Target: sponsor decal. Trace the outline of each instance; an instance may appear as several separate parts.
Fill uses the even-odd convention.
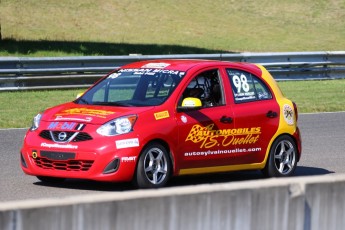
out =
[[[59,117],[69,115],[85,115],[93,117],[105,118],[110,115],[114,114],[115,112],[110,111],[93,109],[83,108],[74,108],[70,109],[64,110],[54,116]]]
[[[214,125],[215,124],[211,124],[205,127],[195,124],[191,129],[185,141],[190,141],[194,143],[200,143],[200,148],[211,148],[215,146],[225,146],[223,147],[229,146],[251,144],[255,144],[259,140],[261,132],[261,127],[242,128],[230,129],[213,129]]]
[[[77,123],[73,122],[51,122],[48,127],[48,129],[55,130],[72,130],[76,129]]]
[[[158,69],[136,68],[132,68],[134,69],[121,69],[117,72],[122,73],[131,72],[135,75],[155,75],[156,73],[169,74],[182,76],[186,73],[185,72],[181,72],[176,70],[172,70]]]
[[[121,162],[135,162],[136,158],[136,156],[131,156],[129,157],[123,157],[121,158]]]
[[[291,106],[287,104],[286,103],[283,107],[283,114],[284,118],[288,125],[294,125],[294,114],[293,110]]]
[[[52,148],[67,149],[78,149],[78,146],[69,144],[65,145],[54,143],[55,144],[41,143],[41,147]]]
[[[35,150],[33,150],[32,152],[32,156],[35,160],[38,156],[37,151]]]
[[[85,128],[85,124],[80,124],[73,122],[52,122],[48,125],[48,129],[53,130],[76,130],[80,131],[84,129]]]
[[[139,145],[139,139],[137,138],[132,138],[130,139],[119,140],[115,141],[115,142],[117,149],[120,149],[132,147],[138,147]]]
[[[237,148],[233,149],[219,150],[210,151],[212,150],[204,151],[188,152],[184,153],[184,155],[185,157],[200,156],[220,155],[225,154],[243,153],[252,152],[260,152],[261,150],[261,148],[247,148],[249,149],[243,148]]]
[[[249,95],[249,97],[246,92],[245,94],[235,94],[236,101],[240,101],[251,100],[255,99],[255,96],[253,92],[253,95]],[[247,93],[249,94],[250,94],[252,93]]]
[[[109,74],[108,78],[113,79],[114,79],[121,75],[121,73],[114,73],[110,75]]]
[[[171,64],[165,63],[149,63],[145,65],[140,68],[164,68],[170,65]]]
[[[155,119],[158,120],[166,118],[169,118],[170,116],[168,111],[166,110],[167,111],[157,112],[159,113],[154,113]]]
[[[90,122],[92,121],[92,117],[86,117],[85,119],[83,118],[76,118],[66,117],[58,116],[54,119],[57,121],[70,120],[75,120],[83,122]]]
[[[246,75],[242,74],[239,76],[235,74],[232,77],[232,82],[233,84],[236,89],[236,91],[234,90],[235,101],[252,100],[256,98],[255,93],[256,92],[251,91],[251,88],[248,82]]]

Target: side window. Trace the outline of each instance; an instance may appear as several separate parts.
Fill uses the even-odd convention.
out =
[[[227,69],[227,73],[230,81],[234,97],[236,103],[240,103],[253,101],[271,99],[272,95],[267,86],[257,77],[247,72],[241,70],[233,69]]]
[[[257,98],[260,100],[271,99],[272,97],[272,95],[267,86],[261,81],[255,77],[253,79],[255,90],[256,88]]]
[[[184,98],[191,97],[200,98],[203,107],[210,107],[222,105],[224,104],[223,88],[218,69],[210,70],[201,73],[191,80],[187,87],[184,91],[181,100],[181,103]]]

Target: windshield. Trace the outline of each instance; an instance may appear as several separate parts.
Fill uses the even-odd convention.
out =
[[[153,69],[148,69],[120,69],[111,74],[88,91],[81,97],[76,100],[76,103],[80,104],[101,105],[126,106],[153,106],[161,104],[167,99],[176,87],[186,72],[182,72],[173,70]]]

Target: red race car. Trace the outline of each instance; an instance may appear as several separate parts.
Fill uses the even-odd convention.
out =
[[[114,71],[100,80],[74,101],[50,108],[35,116],[32,127],[27,132],[21,152],[21,167],[26,174],[33,175],[44,182],[58,182],[68,178],[76,178],[115,182],[132,181],[140,188],[155,188],[164,186],[172,176],[242,170],[261,170],[266,176],[279,177],[291,176],[301,156],[301,139],[297,124],[298,114],[296,104],[284,97],[274,79],[264,67],[256,64],[201,60],[154,60],[138,62],[126,65]]]

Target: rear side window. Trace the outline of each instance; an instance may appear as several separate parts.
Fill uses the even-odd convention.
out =
[[[241,70],[233,69],[227,69],[227,74],[231,83],[232,90],[234,97],[236,103],[240,103],[247,102],[271,99],[272,95],[268,88],[263,81],[262,81],[257,77],[247,72]]]

